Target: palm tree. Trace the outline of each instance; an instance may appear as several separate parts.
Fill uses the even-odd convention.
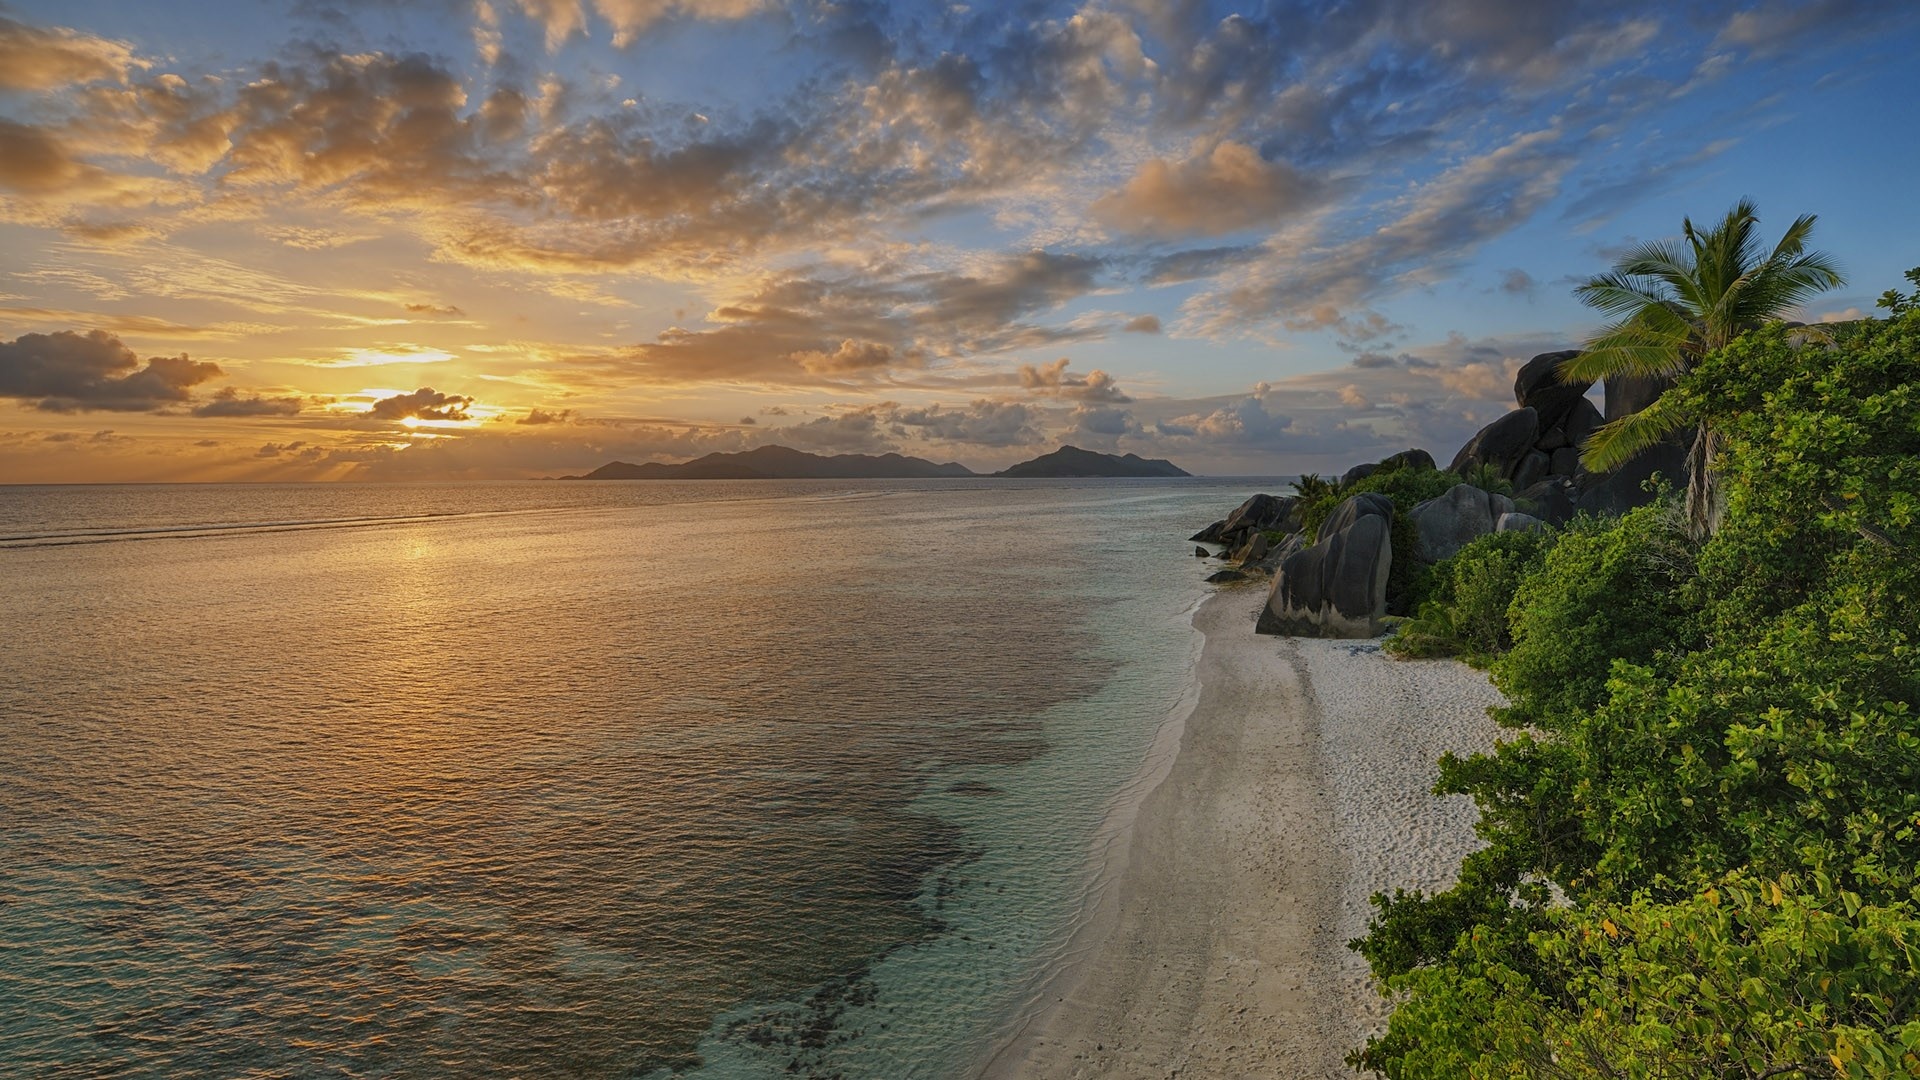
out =
[[[1769,254],[1756,234],[1757,216],[1754,201],[1743,198],[1713,227],[1702,232],[1684,218],[1684,243],[1668,240],[1645,243],[1628,252],[1608,271],[1574,290],[1581,301],[1616,319],[1587,342],[1584,351],[1561,366],[1562,379],[1576,383],[1623,375],[1678,377],[1743,333],[1786,314],[1817,293],[1843,284],[1845,278],[1829,255],[1804,248],[1816,219],[1812,214],[1798,217]],[[1689,531],[1699,540],[1717,528],[1720,510],[1713,466],[1720,438],[1713,428],[1662,397],[1640,412],[1619,418],[1594,431],[1583,452],[1583,462],[1594,471],[1609,471],[1690,424],[1699,425],[1689,456],[1690,477],[1686,508]]]

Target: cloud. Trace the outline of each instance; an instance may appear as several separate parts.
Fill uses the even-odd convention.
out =
[[[1578,160],[1562,129],[1543,128],[1517,135],[1496,148],[1454,165],[1420,186],[1392,221],[1337,243],[1312,245],[1304,254],[1296,242],[1269,241],[1266,255],[1243,269],[1233,283],[1221,283],[1189,300],[1185,309],[1203,331],[1222,333],[1239,326],[1276,321],[1295,330],[1333,329],[1351,340],[1364,341],[1394,329],[1365,305],[1397,289],[1440,279],[1480,244],[1530,218],[1560,192],[1560,181]]]
[[[1180,163],[1157,157],[1144,163],[1124,187],[1093,202],[1094,217],[1123,232],[1157,236],[1217,236],[1272,224],[1276,220],[1310,206],[1322,196],[1326,186],[1281,162],[1266,162],[1252,146],[1225,140]]]
[[[1071,414],[1068,438],[1093,443],[1101,447],[1113,447],[1118,439],[1127,436],[1143,434],[1143,430],[1131,411],[1103,406],[1082,405]]]
[[[145,66],[134,58],[131,46],[59,27],[33,27],[0,15],[0,89],[38,91],[97,81],[125,82],[131,69]]]
[[[1817,32],[1821,35],[1863,31],[1871,28],[1888,29],[1902,17],[1912,18],[1912,8],[1899,0],[1816,0],[1788,3],[1781,0],[1770,0],[1750,8],[1732,13],[1713,43],[1717,47],[1743,48],[1759,55],[1768,55],[1785,49],[1804,47]]]
[[[520,419],[514,422],[521,425],[541,425],[570,423],[574,418],[574,411],[570,409],[551,411],[533,407],[524,418]]]
[[[832,375],[886,370],[895,363],[895,353],[892,347],[883,344],[845,339],[831,353],[821,350],[803,350],[792,354],[792,358],[808,373],[823,375]]]
[[[244,396],[233,387],[224,387],[213,395],[211,399],[191,410],[192,415],[200,417],[281,417],[297,415],[301,410],[304,402],[297,396],[275,397]]]
[[[1498,286],[1501,292],[1511,295],[1532,297],[1538,289],[1539,282],[1525,271],[1517,268],[1504,271]]]
[[[351,233],[329,228],[292,225],[263,227],[262,233],[269,238],[288,247],[306,251],[317,251],[333,249],[377,238],[371,234]]]
[[[60,141],[50,132],[43,128],[0,118],[0,188],[28,194],[42,194],[88,182],[100,175],[99,171],[75,160]]]
[[[1133,400],[1122,392],[1111,376],[1102,370],[1094,369],[1084,376],[1068,373],[1070,359],[1063,357],[1049,364],[1039,366],[1024,364],[1019,367],[1019,379],[1021,388],[1040,394],[1092,402],[1125,403]]]
[[[1101,336],[1108,331],[1097,325],[1042,326],[1033,318],[1097,289],[1104,261],[1091,257],[1039,251],[987,259],[973,267],[949,269],[915,269],[884,262],[853,268],[809,266],[766,275],[712,309],[701,328],[673,327],[661,333],[657,341],[579,357],[574,366],[613,381],[648,384],[736,383],[763,386],[876,386],[923,374],[937,363]]]
[[[986,447],[1009,447],[1030,445],[1045,440],[1039,411],[1023,403],[983,399],[972,402],[963,408],[950,408],[936,404],[930,407],[906,409],[892,406],[884,410],[885,421],[922,439]]]
[[[1152,334],[1159,334],[1162,330],[1162,324],[1158,316],[1151,314],[1142,314],[1131,319],[1122,327],[1123,331],[1131,333]]]
[[[72,331],[27,334],[9,342],[0,342],[0,396],[33,401],[38,409],[51,412],[102,411],[153,411],[190,400],[192,388],[223,373],[215,363],[191,361],[186,355],[149,357],[143,366],[136,354],[112,334],[96,330],[83,334]]]
[[[883,405],[864,408],[836,416],[820,417],[804,423],[769,429],[769,441],[812,452],[876,454],[897,451],[900,445],[884,428],[882,413],[888,406]]]
[[[1270,411],[1261,395],[1255,394],[1238,400],[1205,414],[1192,414],[1174,419],[1172,430],[1188,433],[1198,441],[1253,446],[1267,450],[1281,449],[1293,423],[1291,416]]]
[[[376,400],[366,414],[373,419],[394,420],[415,419],[441,421],[458,421],[467,419],[467,410],[476,400],[470,397],[440,393],[426,386],[410,393],[396,395]]]
[[[466,313],[458,306],[450,305],[438,305],[427,303],[407,303],[404,309],[410,313],[456,318],[464,318]]]
[[[612,28],[612,43],[619,48],[627,47],[656,23],[675,17],[715,20],[743,19],[767,7],[767,0],[593,0],[592,7]],[[547,49],[556,52],[573,37],[588,32],[589,22],[585,5],[579,0],[513,0],[520,10],[542,28]],[[497,34],[498,20],[491,4],[482,3],[478,13],[478,29]]]
[[[614,27],[613,45],[624,48],[657,22],[674,16],[707,20],[735,20],[748,17],[768,8],[768,0],[594,0],[595,9]]]

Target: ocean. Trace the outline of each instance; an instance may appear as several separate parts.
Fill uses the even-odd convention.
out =
[[[1097,889],[1096,858],[1187,693],[1204,566],[1181,540],[1258,488],[1249,480],[1032,481],[941,480],[0,488],[0,1049],[0,1076],[187,1076],[966,1077],[1032,1010]]]

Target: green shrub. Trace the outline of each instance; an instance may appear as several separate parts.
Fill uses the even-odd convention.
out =
[[[1433,584],[1428,598],[1417,608],[1417,616],[1385,643],[1388,651],[1404,657],[1461,656],[1480,667],[1512,647],[1508,610],[1525,577],[1539,567],[1555,541],[1554,534],[1535,531],[1514,531],[1484,535],[1432,568]]]
[[[1339,486],[1337,481],[1322,477],[1316,474],[1302,474],[1292,485],[1295,496],[1303,500],[1311,501],[1337,491]]]
[[[1614,521],[1579,520],[1546,554],[1539,573],[1529,576],[1516,591],[1508,612],[1512,646],[1492,667],[1494,681],[1512,703],[1499,714],[1504,723],[1556,729],[1602,701],[1613,660],[1644,662],[1686,638],[1688,615],[1679,589],[1692,574],[1691,557],[1670,506],[1639,507]]]
[[[1391,988],[1408,996],[1394,1016],[1400,1033],[1377,1040],[1353,1062],[1397,1078],[1547,1077],[1586,1080],[1722,1077],[1883,1077],[1920,1075],[1920,1026],[1914,989],[1920,982],[1920,917],[1910,901],[1871,904],[1819,874],[1768,879],[1737,872],[1666,903],[1641,895],[1625,903],[1553,911],[1521,941],[1494,934],[1462,935],[1446,963],[1391,979]]]
[[[1858,326],[1830,345],[1800,346],[1778,326],[1748,335],[1706,358],[1669,393],[1721,433],[1725,523],[1700,546],[1686,540],[1669,508],[1645,507],[1610,523],[1576,521],[1514,592],[1506,615],[1514,646],[1491,666],[1509,701],[1500,718],[1523,729],[1488,753],[1443,760],[1437,792],[1474,797],[1486,846],[1468,856],[1452,889],[1375,898],[1380,912],[1358,948],[1397,998],[1388,1029],[1354,1059],[1391,1077],[1920,1077],[1920,782],[1920,422],[1920,312]],[[1461,589],[1465,566],[1442,565],[1434,606],[1414,622],[1451,632],[1499,591],[1489,568],[1479,586]]]
[[[1491,463],[1483,462],[1469,468],[1462,479],[1467,483],[1491,493],[1511,496],[1514,491],[1512,484],[1498,466]]]

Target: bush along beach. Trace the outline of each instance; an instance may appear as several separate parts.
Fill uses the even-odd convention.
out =
[[[1392,1078],[1525,1077],[1920,1077],[1920,526],[1920,312],[1896,289],[1881,301],[1893,317],[1844,325],[1822,335],[1778,322],[1732,334],[1669,369],[1651,414],[1600,436],[1604,454],[1685,431],[1693,465],[1713,475],[1617,517],[1585,517],[1554,533],[1495,533],[1470,541],[1432,567],[1430,592],[1394,647],[1406,655],[1463,655],[1486,665],[1509,704],[1496,715],[1512,732],[1493,752],[1443,760],[1438,792],[1474,798],[1486,847],[1464,860],[1458,884],[1442,893],[1381,895],[1369,934],[1355,943],[1396,1003],[1388,1028],[1351,1059]],[[1646,344],[1618,325],[1609,331],[1626,351]]]

